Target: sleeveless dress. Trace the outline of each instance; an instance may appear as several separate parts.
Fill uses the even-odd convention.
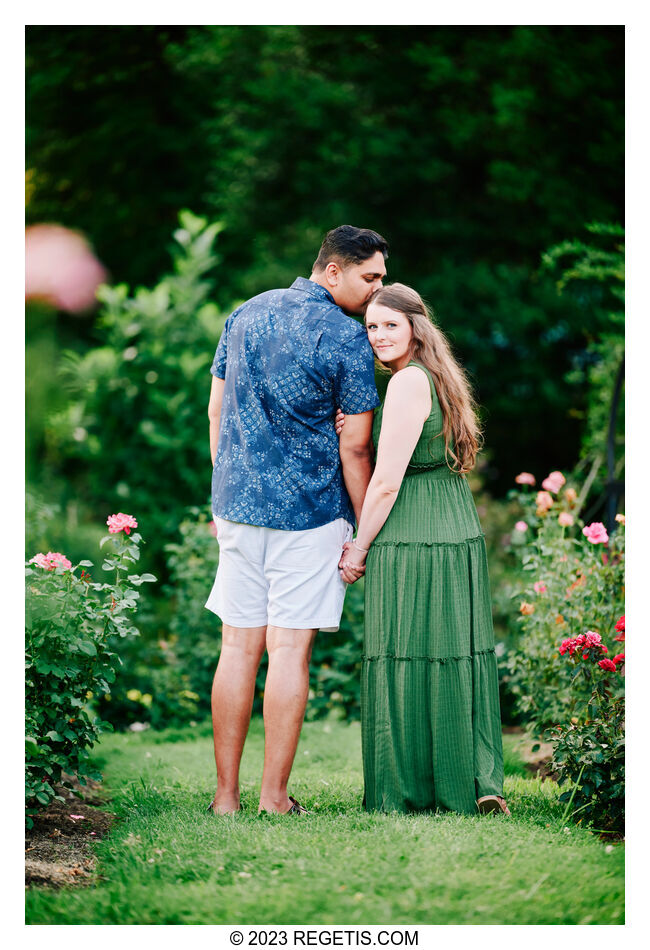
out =
[[[362,744],[366,810],[410,812],[440,809],[477,814],[476,798],[490,794],[503,795],[503,760],[497,672],[485,541],[467,479],[450,471],[445,460],[442,413],[431,374],[414,361],[428,375],[433,405],[407,468],[396,502],[367,556],[365,584],[365,629],[361,687]],[[376,411],[372,437],[377,446],[384,405]]]

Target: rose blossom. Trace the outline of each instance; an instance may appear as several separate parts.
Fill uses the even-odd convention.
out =
[[[538,593],[544,593],[548,590],[547,589],[546,585],[542,582],[535,582],[534,587],[535,592]]]
[[[570,527],[574,522],[573,516],[567,512],[561,512],[558,518],[558,523],[563,527]]]
[[[138,524],[134,517],[130,515],[122,513],[118,513],[108,517],[107,522],[109,533],[117,533],[123,530],[128,536],[131,528],[137,528]]]
[[[611,660],[606,658],[599,661],[598,665],[603,669],[610,672],[616,672],[616,667],[615,663]]]
[[[537,512],[539,514],[545,513],[547,511],[553,506],[553,499],[551,495],[548,491],[539,491],[536,496]]]
[[[572,506],[577,500],[577,493],[575,489],[570,487],[565,490],[564,496],[568,503]]]
[[[608,534],[603,524],[599,522],[595,522],[587,526],[584,527],[582,533],[592,544],[607,543],[609,539]]]
[[[514,527],[516,531],[521,532],[525,532],[527,529],[527,523],[521,520],[517,522],[516,523]]]
[[[554,493],[557,494],[566,482],[566,479],[560,471],[552,471],[549,475],[542,483],[542,488]]]
[[[32,558],[29,563],[34,563],[46,570],[53,570],[58,566],[66,570],[72,567],[71,562],[63,554],[56,552],[49,552],[46,554],[39,553]]]
[[[515,477],[515,481],[517,484],[535,486],[535,477],[530,473],[526,472],[522,472]]]
[[[613,662],[616,663],[623,662],[625,659],[625,655],[625,653],[617,654],[613,659]]]
[[[624,527],[625,523],[625,516],[624,514],[618,513],[615,517],[615,521],[623,525]]]
[[[522,615],[529,615],[533,614],[535,609],[533,604],[523,601],[520,606],[520,611]]]
[[[625,642],[625,615],[622,615],[619,620],[615,626],[615,628],[618,632],[618,635],[614,637],[614,641]]]

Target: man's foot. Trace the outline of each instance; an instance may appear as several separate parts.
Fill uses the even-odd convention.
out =
[[[242,810],[241,805],[238,799],[230,798],[218,798],[216,795],[207,807],[206,811],[211,811],[216,815],[221,815],[234,814]]]
[[[504,798],[496,795],[487,795],[478,799],[477,803],[479,812],[482,814],[487,814],[497,812],[501,813],[507,816],[511,816],[511,812],[508,808]]]
[[[275,805],[280,807],[265,808],[261,804],[257,815],[266,814],[293,815],[306,815],[310,814],[296,799],[288,795],[287,800],[288,808],[282,808],[280,804],[276,802]]]

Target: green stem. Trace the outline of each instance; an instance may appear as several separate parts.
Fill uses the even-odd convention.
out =
[[[583,764],[573,789],[572,793],[561,820],[561,824],[565,822],[569,813],[576,793],[578,789],[581,778],[584,771],[585,765]]]

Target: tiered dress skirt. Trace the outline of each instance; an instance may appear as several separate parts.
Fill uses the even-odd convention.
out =
[[[485,541],[467,479],[451,472],[444,463],[432,468],[408,469],[394,507],[368,553],[365,586],[365,635],[362,671],[362,733],[365,792],[364,805],[369,810],[416,812],[440,809],[469,814],[476,813],[478,796],[503,793],[503,760],[498,685]]]

